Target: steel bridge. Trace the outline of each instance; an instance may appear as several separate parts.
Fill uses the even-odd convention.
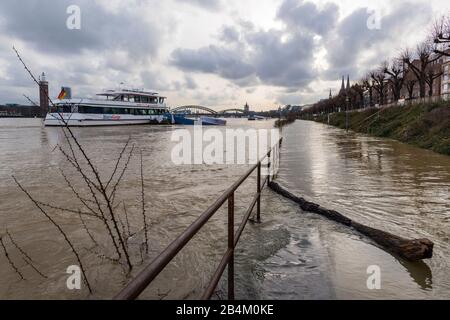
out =
[[[185,106],[182,106],[171,109],[171,113],[172,112],[176,114],[188,114],[205,115],[209,115],[216,116],[228,114],[239,114],[243,115],[246,114],[245,110],[241,109],[233,108],[220,111],[216,111],[210,108],[202,106],[194,105],[189,105]]]

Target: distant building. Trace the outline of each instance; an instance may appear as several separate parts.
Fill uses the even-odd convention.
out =
[[[443,56],[431,64],[427,67],[433,74],[437,74],[441,73],[442,75],[437,78],[433,81],[432,92],[432,96],[436,96],[447,95],[450,93],[449,88],[449,80],[448,82],[449,72],[448,67],[450,64],[450,58]],[[415,73],[409,68],[405,66],[405,78],[403,87],[401,91],[401,97],[408,99],[415,99],[420,98],[420,86]],[[430,87],[427,83],[425,86],[425,95],[426,97],[430,96]],[[412,62],[417,68],[420,68],[421,64],[420,60],[417,59]]]
[[[247,115],[250,111],[250,108],[247,102],[244,107],[244,111]]]
[[[41,116],[41,112],[40,107],[36,106],[27,106],[15,104],[7,104],[5,105],[0,105],[0,117],[28,117],[28,118]]]
[[[441,83],[441,94],[446,98],[450,98],[450,57],[448,56],[444,56],[443,58],[442,69],[443,71]],[[450,50],[447,51],[450,52]]]
[[[347,85],[345,85],[345,78],[343,75],[342,78],[341,88],[339,92],[339,96],[341,96],[346,95],[346,94],[350,88],[350,78],[348,74],[347,79]],[[330,99],[332,98],[331,89],[330,91]]]

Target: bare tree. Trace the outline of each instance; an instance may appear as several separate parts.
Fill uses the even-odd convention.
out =
[[[3,250],[3,252],[12,269],[17,273],[22,280],[24,280],[25,279],[23,275],[15,264],[10,257],[2,236],[0,236],[0,245]]]
[[[379,102],[380,106],[385,104],[386,83],[387,85],[386,79],[386,75],[384,72],[383,67],[382,67],[378,70],[370,72],[370,76],[373,82],[373,87],[377,93],[379,98]]]
[[[374,105],[373,102],[373,85],[372,80],[370,76],[370,73],[369,73],[365,75],[361,81],[362,81],[363,88],[368,91],[369,95],[369,107],[371,107]]]
[[[365,88],[363,82],[352,84],[350,92],[350,97],[352,101],[352,105],[358,109],[363,108],[364,108],[364,94]]]
[[[442,76],[443,72],[441,66],[439,65],[430,65],[427,69],[425,80],[428,85],[429,89],[428,94],[430,97],[433,96],[433,89],[434,81]]]
[[[432,31],[434,42],[436,46],[434,50],[435,53],[446,56],[450,56],[449,46],[450,40],[450,16],[444,16],[435,21],[434,27]]]
[[[434,53],[434,47],[431,41],[427,40],[417,46],[416,49],[415,54],[412,54],[408,49],[402,54],[402,58],[403,62],[407,64],[409,69],[414,73],[418,81],[420,94],[420,98],[424,98],[426,94],[427,77],[429,66],[433,64],[436,61],[440,59],[442,55]]]
[[[414,89],[417,83],[417,79],[413,78],[414,79],[407,79],[405,82],[406,88],[408,92],[408,99],[410,100],[414,99]]]
[[[127,211],[124,202],[120,202],[124,208],[126,220],[126,229],[117,211],[119,205],[115,206],[117,193],[131,160],[135,146],[130,144],[131,137],[125,144],[116,161],[112,174],[104,178],[91,159],[87,152],[81,144],[67,122],[61,114],[56,111],[57,117],[62,122],[62,130],[65,146],[59,145],[55,148],[61,152],[67,162],[80,177],[84,187],[78,187],[67,177],[74,177],[74,175],[68,175],[60,168],[61,174],[72,193],[82,206],[84,210],[66,208],[37,200],[16,177],[12,177],[17,185],[36,207],[59,232],[71,249],[75,256],[84,276],[84,281],[92,294],[92,288],[87,278],[86,271],[81,255],[75,241],[71,239],[55,218],[51,210],[61,213],[76,215],[79,219],[81,226],[86,232],[95,247],[101,246],[96,240],[89,224],[93,219],[102,223],[111,242],[107,246],[115,249],[118,259],[110,258],[105,254],[99,254],[112,262],[119,262],[124,259],[129,271],[133,269],[128,246],[128,239],[131,235]],[[145,201],[145,193],[143,175],[143,162],[141,157],[140,167],[141,174],[142,213],[144,217],[145,243],[148,253],[148,222],[146,218]],[[13,241],[18,250],[24,255],[24,261],[43,276],[46,277],[33,265],[31,258]],[[17,50],[13,48],[19,60],[34,82],[40,85],[25,63]],[[11,265],[22,278],[20,271],[9,258]],[[2,240],[2,247],[6,257],[10,258]],[[56,106],[47,94],[47,98],[54,109],[57,110]],[[8,232],[9,238],[14,241],[12,237]],[[85,220],[84,216],[90,218]],[[122,231],[127,229],[128,233]]]
[[[383,65],[383,72],[388,75],[387,79],[392,89],[394,100],[397,101],[401,98],[401,91],[403,87],[404,81],[404,65],[400,59],[394,59],[391,63],[385,62]]]

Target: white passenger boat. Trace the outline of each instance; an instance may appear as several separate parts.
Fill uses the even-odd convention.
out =
[[[166,98],[157,93],[141,90],[135,90],[121,89],[119,90],[108,90],[96,95],[104,99],[64,99],[64,92],[62,91],[57,102],[50,112],[48,113],[44,122],[46,126],[65,126],[66,124],[70,126],[100,126],[123,125],[154,124],[170,124],[174,123],[173,118],[168,109],[165,102]]]

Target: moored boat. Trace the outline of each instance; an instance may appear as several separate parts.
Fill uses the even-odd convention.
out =
[[[47,114],[44,124],[47,126],[99,126],[124,125],[153,124],[173,124],[173,118],[168,109],[165,102],[166,98],[154,92],[132,89],[121,89],[117,90],[110,90],[97,94],[101,99],[64,99],[63,91],[49,114]]]

